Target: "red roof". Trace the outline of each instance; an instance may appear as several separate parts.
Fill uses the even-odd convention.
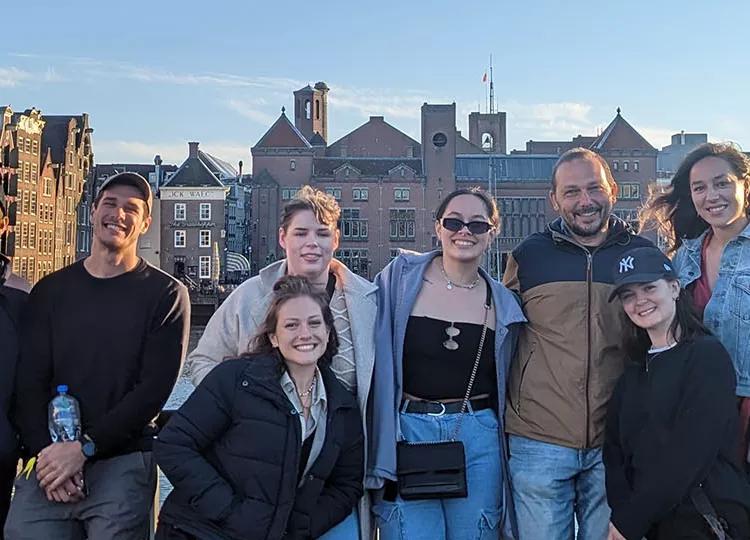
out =
[[[311,148],[310,144],[302,134],[287,118],[283,110],[282,113],[277,120],[261,138],[255,146],[255,148]]]

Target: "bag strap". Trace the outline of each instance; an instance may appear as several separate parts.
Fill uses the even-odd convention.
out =
[[[489,314],[492,304],[491,288],[490,283],[486,282],[487,291],[486,300],[484,306],[485,311],[482,331],[479,343],[476,358],[472,370],[467,388],[462,404],[458,419],[454,428],[453,433],[449,440],[454,442],[457,437],[467,408],[471,393],[472,388],[474,384],[480,361],[486,337]]]
[[[718,540],[733,540],[727,533],[725,527],[725,523],[719,518],[715,509],[700,484],[691,490],[690,495],[691,500],[698,511],[707,523]]]

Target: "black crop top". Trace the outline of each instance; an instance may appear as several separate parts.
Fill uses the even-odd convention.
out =
[[[453,323],[454,330],[460,331],[452,340],[459,345],[457,349],[451,351],[442,344],[450,338],[445,329],[451,328],[451,322],[424,316],[410,316],[406,330],[403,357],[403,384],[404,392],[412,396],[428,400],[453,399],[462,399],[465,395],[472,369],[475,361],[483,325],[463,322]],[[496,395],[496,374],[494,354],[495,340],[495,332],[488,327],[476,377],[471,394],[474,396],[485,394]]]

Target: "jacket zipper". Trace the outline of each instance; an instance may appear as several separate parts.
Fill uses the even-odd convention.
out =
[[[590,416],[589,391],[590,365],[591,359],[591,304],[593,273],[593,254],[586,248],[587,266],[587,352],[584,382],[585,414],[585,435],[584,440],[585,444],[584,448],[589,448],[589,414]]]

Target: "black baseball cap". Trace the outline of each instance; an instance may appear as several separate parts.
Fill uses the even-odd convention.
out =
[[[616,262],[613,268],[613,283],[615,287],[609,298],[609,303],[617,296],[624,285],[639,283],[648,283],[662,279],[678,279],[672,263],[658,248],[651,246],[631,249],[623,254]]]
[[[122,172],[111,176],[106,179],[99,188],[95,200],[97,204],[105,190],[117,185],[125,185],[134,187],[140,192],[144,201],[145,201],[150,215],[152,208],[153,196],[149,182],[142,175],[132,172]]]

